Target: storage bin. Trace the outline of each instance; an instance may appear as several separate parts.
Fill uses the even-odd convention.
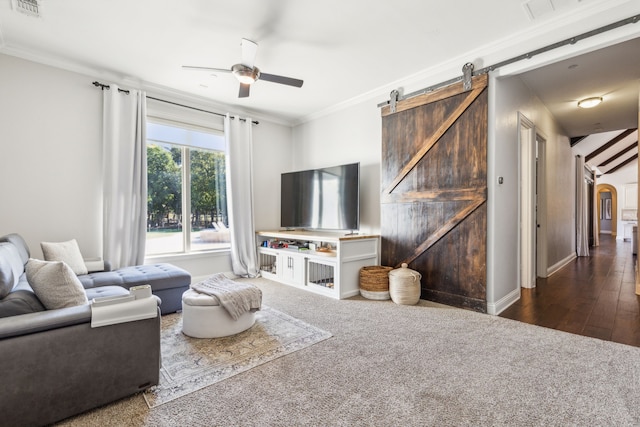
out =
[[[408,305],[413,305],[418,303],[421,293],[421,274],[415,270],[409,269],[407,264],[403,263],[400,268],[389,271],[389,289],[391,300],[397,304]]]
[[[390,299],[389,288],[389,279],[388,274],[392,269],[392,267],[382,266],[365,266],[360,269],[359,284],[360,294],[365,298],[375,300],[386,300]]]

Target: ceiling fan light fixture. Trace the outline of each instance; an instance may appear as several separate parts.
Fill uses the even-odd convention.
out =
[[[591,98],[586,98],[579,101],[578,103],[578,107],[583,108],[592,108],[598,105],[603,101],[603,97],[589,97]]]
[[[251,68],[240,64],[235,64],[231,69],[232,72],[237,79],[241,84],[251,84],[258,80],[260,73],[259,69],[256,67]]]

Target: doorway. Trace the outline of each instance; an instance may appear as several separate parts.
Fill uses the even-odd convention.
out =
[[[536,181],[535,160],[535,128],[533,122],[519,112],[519,128],[520,152],[520,207],[519,211],[520,223],[519,231],[520,249],[520,286],[524,288],[531,288],[535,287],[536,272],[535,271],[536,235],[535,229],[536,225],[535,186]]]
[[[527,288],[535,288],[537,276],[546,277],[546,246],[544,213],[546,212],[544,200],[545,188],[545,138],[537,133],[534,123],[521,113],[519,113],[519,148],[520,152],[519,195],[519,216],[520,222],[518,243],[520,264],[519,279],[520,287]]]
[[[600,234],[610,234],[615,239],[617,236],[617,200],[618,200],[616,188],[612,185],[608,184],[597,184],[597,193],[596,200],[598,200],[598,211],[595,216],[597,223],[597,232]],[[606,202],[606,200],[610,200],[610,202]]]

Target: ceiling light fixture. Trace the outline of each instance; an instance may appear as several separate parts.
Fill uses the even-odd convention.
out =
[[[598,105],[603,101],[603,97],[591,97],[589,98],[583,99],[578,102],[578,107],[583,108],[592,108]]]
[[[241,64],[236,64],[232,66],[231,70],[234,75],[240,83],[245,84],[251,84],[255,82],[260,76],[260,70],[256,67],[248,67]]]

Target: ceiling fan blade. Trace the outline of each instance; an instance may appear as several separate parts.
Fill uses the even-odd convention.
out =
[[[238,98],[244,98],[249,97],[250,89],[250,84],[243,84],[241,83],[240,85]]]
[[[271,74],[264,73],[260,72],[259,80],[263,80],[281,84],[283,84],[300,88],[303,84],[303,80]]]
[[[242,57],[241,64],[246,66],[250,68],[254,67],[255,60],[257,52],[258,44],[250,40],[243,38],[241,44],[242,53]]]
[[[224,72],[229,73],[232,71],[229,69],[222,69],[209,67],[197,66],[189,66],[183,65],[182,68],[189,69],[202,70],[220,72]]]

